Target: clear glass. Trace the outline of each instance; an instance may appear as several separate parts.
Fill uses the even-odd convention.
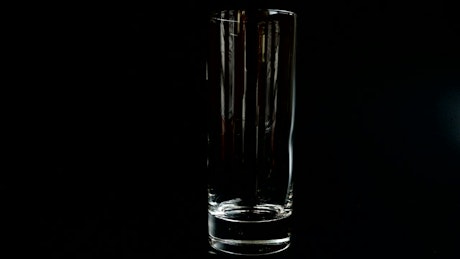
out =
[[[290,223],[293,201],[293,139],[295,100],[296,13],[290,11],[273,9],[261,10],[223,10],[211,15],[209,26],[209,41],[207,61],[207,84],[208,89],[207,128],[208,211],[209,241],[213,248],[227,253],[251,255],[276,253],[289,247],[291,240]]]

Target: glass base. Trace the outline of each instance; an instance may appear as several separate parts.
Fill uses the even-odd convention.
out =
[[[261,255],[272,254],[280,252],[286,250],[290,245],[290,239],[289,237],[281,239],[269,240],[242,240],[220,239],[209,235],[209,242],[212,248],[225,253],[237,255]]]
[[[271,254],[283,251],[289,247],[291,239],[290,228],[290,219],[291,211],[284,211],[281,206],[273,204],[265,204],[253,206],[243,206],[227,201],[208,213],[209,242],[212,248],[219,251],[231,254],[246,255],[256,255]]]

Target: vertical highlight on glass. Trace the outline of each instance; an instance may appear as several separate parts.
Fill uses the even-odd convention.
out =
[[[208,198],[208,225],[209,243],[214,249],[231,254],[255,255],[276,253],[287,249],[291,242],[291,219],[294,194],[293,149],[293,141],[295,109],[296,29],[297,15],[291,11],[275,9],[241,10],[223,10],[213,13],[209,20],[207,64],[207,164]]]

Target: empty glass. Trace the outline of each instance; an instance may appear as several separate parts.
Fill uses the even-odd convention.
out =
[[[238,10],[222,10],[211,15],[209,25],[209,40],[207,62],[207,85],[208,89],[207,126],[208,213],[209,241],[213,248],[227,253],[251,255],[276,253],[289,247],[291,240],[290,223],[293,201],[293,137],[295,102],[296,14],[290,11],[274,9]]]

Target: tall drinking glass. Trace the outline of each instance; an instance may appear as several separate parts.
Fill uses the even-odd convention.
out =
[[[254,255],[276,253],[289,247],[291,240],[290,224],[293,202],[293,137],[295,102],[296,14],[290,11],[275,9],[238,9],[217,11],[211,15],[209,25],[209,40],[207,62],[207,85],[208,89],[207,128],[208,218],[208,230],[210,246],[218,250],[233,254]]]

